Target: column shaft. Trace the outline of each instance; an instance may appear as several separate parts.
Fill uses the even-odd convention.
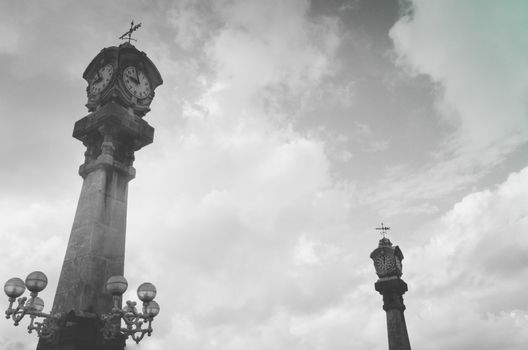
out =
[[[394,309],[386,310],[387,326],[388,338],[389,350],[410,350],[410,344],[405,321],[404,313],[402,310]]]
[[[84,164],[80,166],[79,173],[84,179],[51,313],[59,316],[60,325],[53,339],[40,340],[36,350],[124,350],[125,339],[120,337],[115,339],[103,339],[101,315],[111,312],[113,304],[112,297],[105,289],[106,282],[112,275],[123,275],[124,269],[128,183],[135,175],[133,164],[135,151],[152,142],[154,130],[148,123],[136,116],[130,114],[128,110],[112,101],[75,123],[73,135],[87,147]]]
[[[113,275],[123,275],[124,269],[124,263],[126,228],[128,177],[124,174],[110,167],[102,166],[87,174],[84,180],[65,257],[53,306],[53,312],[68,312],[72,310],[84,312],[99,313],[109,312],[112,307],[112,298],[104,290],[106,280]]]

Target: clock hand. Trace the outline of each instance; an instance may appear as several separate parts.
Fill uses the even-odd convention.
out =
[[[129,76],[130,80],[131,80],[137,85],[139,84],[139,80],[130,74]],[[137,77],[137,74],[136,75]]]

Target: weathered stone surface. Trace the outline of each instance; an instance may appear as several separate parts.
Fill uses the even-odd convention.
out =
[[[72,310],[99,313],[108,312],[112,306],[112,299],[104,290],[104,286],[108,278],[113,275],[122,275],[124,270],[124,256],[125,252],[127,196],[128,181],[122,173],[109,168],[100,168],[88,174],[84,181],[76,213],[53,307],[53,312],[68,312]]]
[[[124,107],[114,102],[109,102],[94,112],[76,122],[74,127],[73,136],[83,142],[97,143],[95,138],[103,136],[97,134],[97,129],[103,125],[115,128],[119,133],[124,135],[123,141],[132,141],[132,150],[136,151],[145,146],[153,142],[154,130],[146,121],[131,113]]]
[[[408,335],[403,311],[398,309],[391,309],[386,311],[387,325],[388,336],[389,350],[410,350],[410,344]]]

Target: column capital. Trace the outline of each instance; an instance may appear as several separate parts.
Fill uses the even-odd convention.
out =
[[[153,142],[154,129],[145,121],[118,104],[110,102],[76,122],[74,127],[73,136],[86,146],[85,159],[84,164],[80,166],[79,173],[84,179],[91,172],[102,167],[110,168],[123,174],[130,179],[135,178],[135,170],[132,165],[135,159],[134,152]]]
[[[128,166],[119,162],[114,160],[113,157],[103,154],[99,154],[98,158],[88,163],[82,164],[79,168],[79,175],[84,178],[90,173],[96,170],[104,168],[113,170],[122,173],[129,181],[135,178],[136,174],[136,171],[134,167],[130,165]]]
[[[403,294],[408,290],[407,285],[402,279],[398,278],[392,278],[394,279],[378,280],[375,284],[375,290],[379,292],[383,297],[384,304],[382,308],[386,311],[393,309],[397,309],[402,311],[406,309],[403,300]]]

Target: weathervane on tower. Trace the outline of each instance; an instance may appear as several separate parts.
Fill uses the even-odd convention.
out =
[[[141,27],[142,23],[140,23],[136,25],[134,25],[134,21],[132,20],[130,25],[130,29],[121,36],[118,38],[121,40],[128,40],[128,42],[129,44],[131,40],[133,41],[137,41],[137,40],[131,37],[132,33],[137,30]]]
[[[387,232],[388,231],[390,230],[390,227],[384,226],[383,221],[381,224],[381,227],[376,228],[376,230],[380,230],[381,231],[380,233],[382,234],[383,238],[386,238]]]

